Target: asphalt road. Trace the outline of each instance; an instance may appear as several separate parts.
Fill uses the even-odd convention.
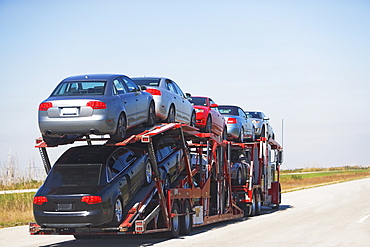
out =
[[[200,246],[204,247],[211,246],[230,246],[234,247],[239,246],[329,246],[370,246],[370,178],[283,194],[283,200],[280,210],[273,210],[265,208],[260,216],[230,221],[194,228],[189,236],[185,236],[174,239],[169,239],[156,235],[146,235],[111,237],[105,237],[93,240],[76,240],[71,236],[29,236],[27,226],[0,229],[0,246],[60,246],[64,247],[81,246],[172,246],[180,247],[185,246]]]

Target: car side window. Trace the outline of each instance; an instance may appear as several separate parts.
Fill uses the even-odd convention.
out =
[[[173,85],[176,89],[178,95],[179,94],[181,97],[186,98],[185,94],[183,92],[178,85],[174,82],[173,81]]]
[[[245,115],[244,111],[239,108],[238,109],[238,115],[242,117],[247,118],[246,113]]]
[[[175,150],[177,145],[176,144],[175,140],[171,138],[163,138],[159,141],[158,145],[157,152],[158,159],[161,161],[162,160],[166,157],[171,154],[173,150]]]
[[[112,155],[117,159],[120,160],[124,168],[125,168],[131,164],[135,159],[136,158],[135,154],[131,151],[127,149],[123,148],[119,149]]]
[[[111,156],[108,160],[107,164],[107,168],[108,180],[109,181],[119,174],[124,168],[120,161],[113,156]]]
[[[127,78],[123,77],[122,78],[122,79],[126,85],[130,93],[131,92],[135,92],[139,91],[139,87],[131,80]]]
[[[175,87],[174,88],[174,84],[169,80],[166,80],[166,88],[173,93],[178,94]]]
[[[124,94],[128,92],[124,85],[123,85],[121,80],[117,79],[113,80],[113,84],[114,86],[113,88],[115,96],[117,94]]]

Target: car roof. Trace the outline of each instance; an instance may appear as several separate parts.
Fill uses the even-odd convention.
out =
[[[117,149],[121,147],[114,146],[94,145],[88,145],[86,146],[81,146],[73,147],[64,152],[56,162],[55,165],[59,164],[86,163],[91,163],[89,164],[96,163],[105,163],[110,155]]]
[[[126,75],[118,74],[87,74],[85,75],[81,75],[71,76],[64,79],[63,82],[66,81],[83,81],[100,80],[108,80],[117,77],[121,76],[125,76]]]

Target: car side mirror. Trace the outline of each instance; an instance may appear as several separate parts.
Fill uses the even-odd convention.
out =
[[[185,93],[186,98],[191,98],[191,94],[189,93]]]
[[[217,108],[219,106],[216,104],[211,104],[210,107],[213,108]]]
[[[147,87],[144,85],[140,85],[141,92],[142,91],[147,90]]]
[[[270,120],[270,118],[268,117],[264,117],[263,120]]]

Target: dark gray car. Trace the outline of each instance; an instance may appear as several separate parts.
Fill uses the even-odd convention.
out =
[[[127,129],[141,124],[152,127],[155,123],[155,104],[152,95],[144,91],[128,77],[124,75],[114,74],[104,74],[102,75],[88,75],[68,77],[61,82],[59,84],[48,98],[39,105],[39,129],[43,136],[44,141],[50,144],[67,135],[81,135],[94,134],[101,135],[108,134],[116,141],[124,140]]]

